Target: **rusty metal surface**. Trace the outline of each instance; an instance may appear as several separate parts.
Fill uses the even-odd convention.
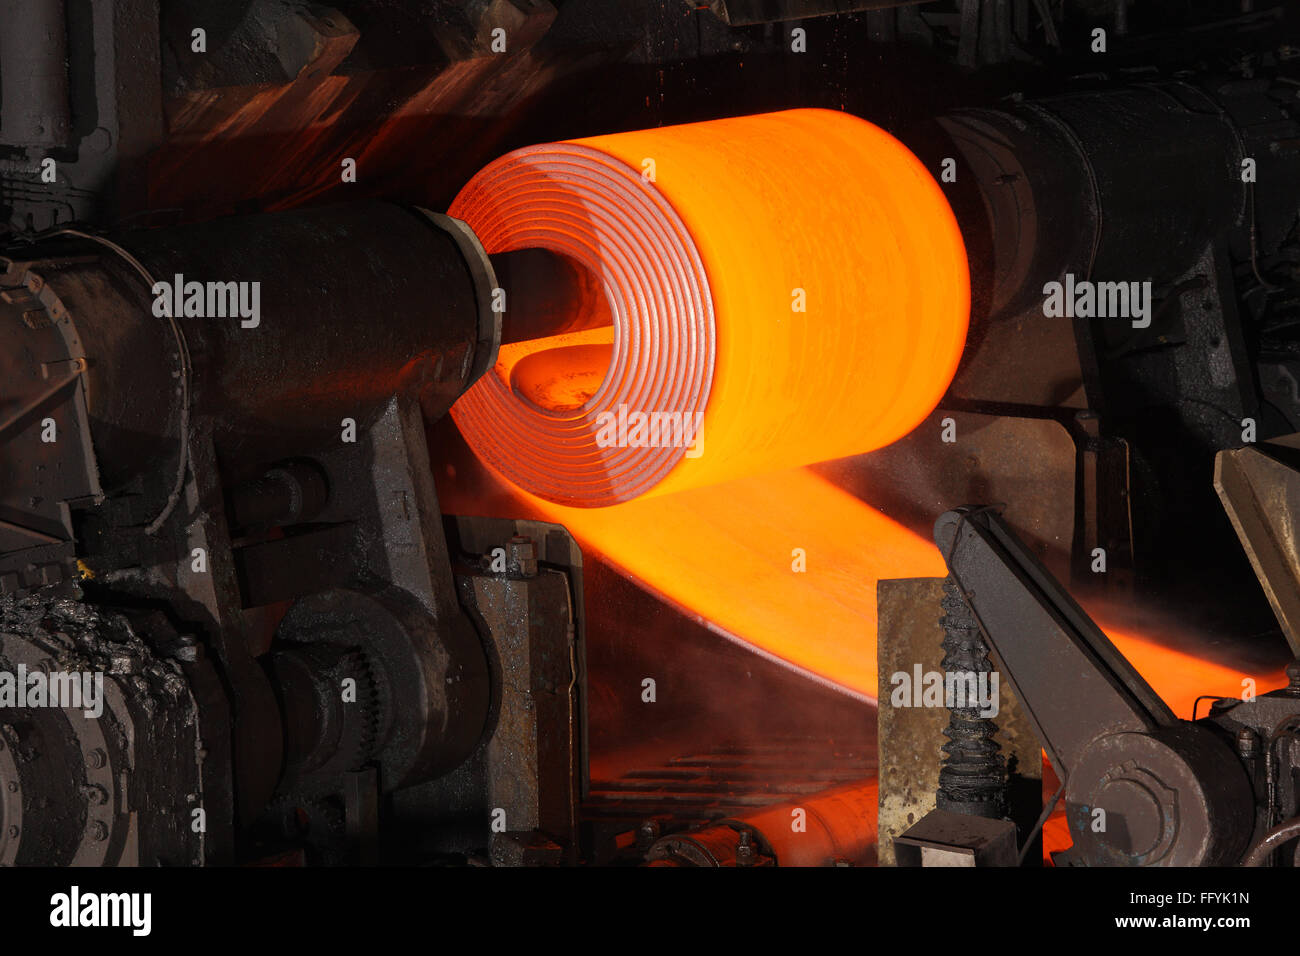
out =
[[[879,763],[878,860],[883,867],[896,864],[893,841],[934,807],[939,778],[941,734],[949,715],[944,708],[898,708],[889,705],[893,688],[889,676],[899,672],[911,674],[916,663],[925,671],[937,670],[941,660],[943,631],[939,624],[943,585],[941,577],[879,581],[877,588],[877,647],[879,680],[877,722]]]
[[[92,498],[102,493],[97,460],[90,441],[86,355],[67,305],[47,280],[70,264],[66,259],[26,261],[1,258],[0,270],[0,381],[4,381],[0,402],[0,595],[51,584],[68,576],[62,563],[73,556],[74,534],[65,502]]]
[[[945,707],[894,707],[890,702],[896,687],[889,678],[899,672],[912,676],[919,664],[921,672],[941,671],[944,633],[940,623],[944,591],[942,578],[884,580],[878,583],[878,670],[880,677],[878,717],[879,788],[879,863],[883,866],[896,864],[892,841],[935,809],[944,729],[950,714]],[[1040,744],[1013,690],[1004,682],[999,686],[998,740],[1008,764],[1009,813],[1017,825],[1020,841],[1026,840],[1041,809],[1042,765]],[[1026,860],[1032,863],[1038,856],[1031,851]]]
[[[1258,446],[1218,452],[1215,461],[1214,486],[1279,622],[1293,653],[1300,656],[1300,541],[1295,524],[1300,508],[1300,435],[1289,435]]]
[[[504,580],[484,576],[474,577],[470,599],[493,635],[502,684],[495,725],[485,753],[490,806],[505,810],[507,832],[539,830],[573,848],[577,761],[575,750],[579,742],[574,691],[577,676],[576,649],[566,645],[565,634],[571,624],[567,578],[538,570],[532,576]]]
[[[460,517],[447,519],[459,599],[477,625],[490,665],[493,689],[487,726],[469,758],[452,772],[394,795],[394,809],[400,820],[420,827],[421,838],[411,845],[393,849],[392,859],[414,859],[419,852],[476,856],[484,846],[483,823],[492,822],[487,859],[494,865],[545,865],[577,861],[577,806],[585,763],[581,553],[563,528],[539,522]]]
[[[208,846],[230,840],[229,826],[218,815],[219,796],[204,790],[204,741],[222,730],[214,711],[201,712],[189,680],[203,663],[192,654],[163,656],[143,639],[141,633],[159,634],[153,620],[140,629],[121,613],[94,608],[80,600],[51,597],[48,592],[19,599],[0,597],[0,668],[11,681],[14,674],[43,672],[64,677],[97,674],[102,681],[99,714],[80,706],[6,705],[0,711],[0,865],[123,866],[192,865],[225,858],[226,848]],[[201,831],[190,827],[192,809],[199,807],[212,814],[212,826]],[[173,651],[195,650],[192,643],[171,645]],[[89,706],[90,697],[75,697]]]

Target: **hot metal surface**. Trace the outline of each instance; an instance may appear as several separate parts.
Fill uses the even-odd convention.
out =
[[[915,156],[883,130],[847,114],[821,110],[795,110],[531,147],[512,153],[485,168],[458,196],[449,213],[470,223],[490,253],[540,247],[568,256],[600,278],[609,299],[613,330],[533,342],[535,349],[606,344],[609,357],[603,381],[589,372],[604,353],[573,353],[591,396],[577,408],[540,407],[511,392],[509,355],[452,409],[457,422],[478,454],[509,480],[550,501],[587,507],[609,505],[645,494],[679,490],[874,449],[905,435],[933,408],[951,380],[964,343],[969,297],[967,265],[959,231],[941,190]],[[692,436],[696,413],[704,413],[695,455],[683,440],[650,447],[598,438],[601,413],[618,414],[622,406],[629,412],[682,414]]]
[[[876,636],[876,582],[885,578],[943,576],[941,553],[928,542],[805,468],[662,496],[650,497],[604,509],[565,508],[533,497],[524,499],[527,508],[565,526],[587,548],[604,556],[634,580],[725,637],[859,699],[874,700],[877,689]],[[1188,636],[1101,618],[1110,639],[1181,717],[1190,717],[1195,697],[1204,694],[1240,695],[1245,677],[1266,686],[1281,670],[1229,666],[1165,644]],[[803,571],[795,571],[794,549],[804,552]]]
[[[552,520],[565,525],[586,546],[605,555],[629,575],[728,638],[740,641],[759,653],[862,699],[873,698],[876,688],[875,637],[876,579],[901,575],[921,577],[942,575],[943,563],[938,551],[918,536],[808,470],[798,469],[662,496],[656,496],[601,509],[563,507],[532,498],[532,503]]]

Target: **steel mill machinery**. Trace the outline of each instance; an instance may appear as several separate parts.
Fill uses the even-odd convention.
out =
[[[442,864],[455,866],[1296,865],[1300,837],[1300,321],[1300,15],[1269,0],[690,0],[333,0],[0,0],[0,864],[121,866]]]

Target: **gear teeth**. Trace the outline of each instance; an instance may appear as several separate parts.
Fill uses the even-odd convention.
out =
[[[341,688],[345,679],[350,678],[356,682],[356,700],[345,705],[344,722],[357,729],[349,735],[351,746],[347,756],[347,770],[360,770],[375,754],[379,727],[377,710],[380,706],[380,690],[374,678],[374,672],[365,654],[354,648],[343,650],[332,668],[334,684]]]
[[[356,740],[356,745],[349,759],[349,769],[358,770],[374,757],[377,748],[382,716],[382,700],[375,673],[368,658],[360,650],[352,649],[340,655],[336,671],[339,682],[349,677],[356,681],[357,697],[354,706],[358,713],[348,715],[350,720],[357,720],[360,730]]]

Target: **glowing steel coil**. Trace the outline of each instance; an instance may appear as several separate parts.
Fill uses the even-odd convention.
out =
[[[847,114],[821,110],[795,110],[530,147],[502,157],[475,176],[448,210],[473,228],[490,254],[535,247],[565,255],[595,276],[608,300],[612,329],[566,334],[510,352],[452,410],[458,425],[481,458],[515,484],[550,501],[587,508],[872,450],[905,435],[933,409],[951,381],[964,343],[969,302],[968,268],[958,228],[942,192],[917,158],[883,130]],[[535,353],[559,347],[567,351],[540,362]]]
[[[797,110],[526,148],[506,156],[482,170],[457,197],[449,213],[469,223],[491,254],[538,247],[566,256],[596,278],[607,298],[612,325],[569,332],[503,349],[498,366],[456,404],[452,414],[475,451],[494,470],[540,499],[532,504],[649,588],[724,634],[815,679],[869,700],[876,694],[875,585],[878,578],[940,576],[946,572],[935,546],[804,469],[747,477],[877,448],[907,433],[934,408],[952,378],[964,343],[969,292],[966,258],[955,220],[937,184],[907,149],[877,127],[842,113]],[[1184,717],[1197,693],[1232,692],[1238,673],[1121,630],[1108,629],[1116,645]],[[704,414],[702,456],[686,457],[684,447],[599,445],[598,418],[622,404],[631,410]],[[795,574],[790,562],[794,548],[807,555],[807,567]],[[806,294],[807,312],[791,310],[796,288]],[[632,502],[638,496],[685,489],[685,494]]]

